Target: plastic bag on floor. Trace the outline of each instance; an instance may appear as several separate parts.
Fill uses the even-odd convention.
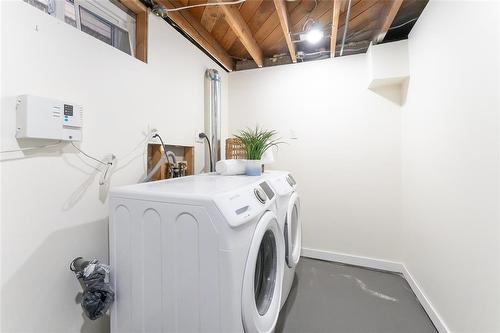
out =
[[[110,307],[114,300],[114,293],[109,284],[109,266],[102,264],[97,260],[86,261],[82,258],[76,258],[71,264],[70,268],[75,274],[82,286],[83,290],[83,295],[81,301],[81,305],[86,316],[92,320],[96,320],[104,315]]]

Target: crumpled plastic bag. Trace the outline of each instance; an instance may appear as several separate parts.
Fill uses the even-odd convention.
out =
[[[93,260],[89,262],[83,261],[79,261],[80,265],[73,265],[78,258],[72,263],[72,269],[81,283],[83,288],[83,295],[81,301],[81,305],[86,316],[91,320],[95,320],[103,316],[111,306],[114,300],[114,293],[109,284],[109,279],[108,277],[110,269],[107,265],[100,264],[98,260]]]

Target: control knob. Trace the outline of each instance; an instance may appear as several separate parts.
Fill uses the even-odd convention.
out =
[[[286,179],[290,186],[292,186],[292,187],[296,185],[296,182],[294,178],[289,174],[286,178]]]
[[[260,188],[255,188],[254,191],[254,193],[259,202],[261,202],[263,205],[266,202],[267,198],[267,197],[264,191]]]

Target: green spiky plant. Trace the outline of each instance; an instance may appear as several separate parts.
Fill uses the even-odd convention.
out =
[[[260,126],[256,126],[255,129],[248,128],[244,130],[241,130],[239,134],[234,136],[241,141],[244,146],[246,153],[246,158],[249,160],[260,160],[265,151],[273,146],[277,146],[282,143],[279,138],[276,138],[277,132],[274,130],[265,130],[258,127]]]

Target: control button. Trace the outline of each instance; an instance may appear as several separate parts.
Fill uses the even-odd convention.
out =
[[[236,210],[235,212],[238,216],[239,215],[245,212],[249,209],[249,208],[248,204],[247,206],[242,207]]]
[[[254,193],[257,199],[263,204],[266,202],[267,198],[265,192],[260,188],[256,188],[255,190],[254,188]]]

